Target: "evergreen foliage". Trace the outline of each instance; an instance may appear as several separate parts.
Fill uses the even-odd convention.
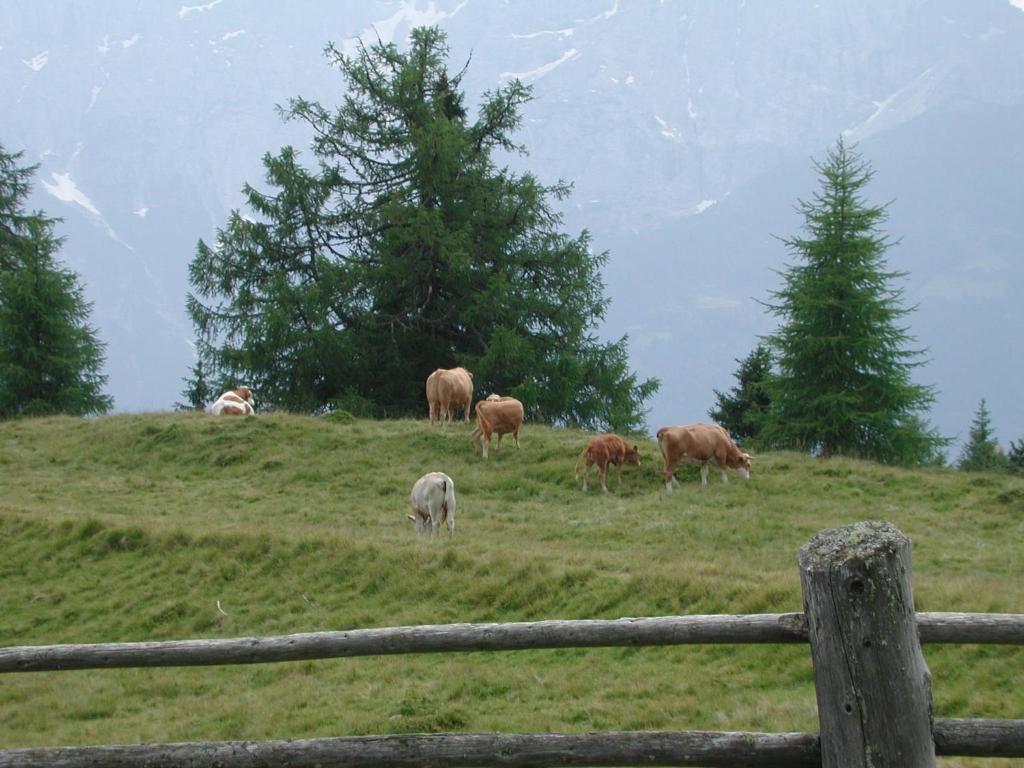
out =
[[[807,235],[781,240],[798,261],[780,272],[785,284],[765,306],[782,321],[778,330],[767,338],[778,365],[778,373],[770,379],[771,412],[763,436],[775,445],[810,451],[822,456],[843,454],[900,464],[934,463],[946,441],[928,427],[922,414],[935,399],[934,387],[912,384],[910,374],[921,364],[921,351],[906,348],[912,339],[899,323],[911,310],[901,306],[902,290],[891,285],[906,274],[888,270],[884,255],[892,243],[878,229],[886,217],[885,207],[868,204],[861,193],[874,175],[871,167],[839,139],[824,163],[814,163],[820,175],[820,188],[811,201],[798,203]]]
[[[1010,449],[1007,455],[1007,463],[1010,471],[1016,473],[1024,473],[1024,436],[1019,441],[1010,441]]]
[[[191,377],[184,379],[186,387],[181,393],[185,402],[176,402],[174,408],[178,411],[196,410],[201,412],[214,398],[214,390],[209,382],[201,361],[193,365],[191,371]]]
[[[724,427],[736,441],[756,440],[760,433],[763,421],[770,405],[767,381],[771,374],[771,352],[765,345],[760,343],[745,359],[735,361],[740,365],[734,375],[738,383],[727,394],[715,389],[716,405],[709,412],[709,417]]]
[[[1008,460],[1001,450],[992,427],[990,413],[983,397],[970,427],[968,440],[963,447],[958,463],[958,468],[965,471],[990,471],[1008,469]]]
[[[212,247],[200,241],[190,269],[188,308],[197,332],[200,359],[217,380],[246,379],[268,403],[308,412],[339,402],[356,402],[385,416],[424,411],[423,381],[435,368],[464,365],[474,373],[477,396],[494,391],[520,397],[530,417],[549,422],[630,431],[643,426],[643,402],[657,390],[657,380],[641,381],[628,369],[626,339],[602,344],[594,332],[607,307],[600,271],[608,254],[592,254],[587,231],[574,238],[560,232],[561,217],[550,205],[570,192],[567,183],[544,186],[530,173],[518,175],[496,165],[492,152],[525,151],[512,141],[531,91],[516,79],[483,96],[476,121],[470,121],[460,86],[466,68],[451,75],[446,66],[448,51],[445,35],[435,27],[412,30],[408,51],[378,41],[349,57],[329,45],[325,52],[346,83],[344,97],[335,112],[304,98],[293,99],[282,114],[311,126],[316,169],[304,167],[292,147],[264,158],[269,193],[243,188],[253,218],[234,211]]]
[[[0,145],[0,418],[57,413],[84,415],[107,413],[113,401],[101,392],[107,378],[100,373],[104,362],[103,346],[88,323],[91,308],[74,273],[59,265],[54,257],[63,242],[53,234],[56,220],[38,212],[25,212],[24,204],[36,166],[19,167],[21,153],[9,154]]]

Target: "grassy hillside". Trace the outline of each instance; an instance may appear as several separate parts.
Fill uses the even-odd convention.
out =
[[[520,451],[507,444],[485,464],[474,451],[463,423],[444,430],[421,421],[344,421],[277,414],[242,420],[191,414],[122,415],[90,421],[61,418],[0,422],[0,645],[228,637],[406,624],[801,610],[796,550],[820,529],[866,519],[888,519],[912,538],[918,610],[1024,612],[1024,479],[940,470],[911,471],[840,459],[822,462],[789,453],[756,456],[751,481],[699,487],[696,471],[678,473],[684,488],[670,495],[663,490],[656,444],[645,442],[643,466],[626,468],[623,486],[584,495],[573,483],[572,470],[585,434],[526,425]],[[571,650],[370,658],[233,667],[14,674],[0,680],[0,746],[19,746],[247,738],[257,739],[420,731],[583,731],[606,728],[816,730],[810,654],[805,646],[696,647]],[[1023,717],[1024,651],[996,646],[926,646],[938,717]],[[437,468],[453,476],[459,502],[455,540],[418,538],[405,517],[411,485],[419,475]]]

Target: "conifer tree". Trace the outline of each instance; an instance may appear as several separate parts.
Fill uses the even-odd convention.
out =
[[[519,396],[533,419],[630,431],[643,425],[643,402],[658,388],[655,380],[639,381],[627,366],[626,339],[604,344],[596,338],[596,325],[607,311],[600,271],[608,255],[591,253],[588,233],[573,237],[560,232],[561,217],[550,205],[570,192],[567,184],[542,185],[531,173],[517,175],[495,163],[494,152],[524,151],[512,140],[531,90],[516,79],[485,95],[473,121],[460,87],[465,70],[448,71],[446,36],[436,28],[413,29],[407,51],[378,41],[348,57],[329,45],[325,53],[344,79],[344,96],[336,110],[302,98],[293,99],[283,113],[311,127],[316,168],[308,168],[290,146],[263,159],[270,192],[244,187],[251,216],[233,212],[212,247],[200,241],[190,268],[189,312],[195,325],[200,358],[214,379],[245,379],[270,403],[298,410],[314,410],[341,399],[375,404],[384,415],[423,412],[423,381],[435,368],[464,365],[474,372],[478,396],[490,392]]]
[[[915,464],[935,462],[945,441],[926,425],[923,414],[934,400],[934,387],[913,384],[910,373],[922,363],[922,351],[907,348],[913,340],[900,322],[912,311],[902,306],[903,291],[892,284],[906,273],[889,270],[884,256],[892,243],[878,229],[886,217],[885,207],[869,204],[862,193],[874,174],[869,165],[840,139],[822,163],[815,163],[821,185],[811,202],[800,201],[806,235],[781,240],[797,260],[780,273],[785,283],[765,306],[782,321],[778,330],[767,338],[779,370],[770,380],[771,411],[762,435],[773,444],[807,450],[826,457],[836,454],[854,455],[889,463]]]
[[[176,411],[201,410],[214,399],[214,392],[207,378],[206,373],[201,362],[196,362],[192,367],[190,377],[184,379],[186,386],[181,392],[184,402],[175,402]]]
[[[24,208],[35,166],[20,167],[21,153],[9,154],[0,144],[0,418],[57,413],[76,415],[102,414],[109,410],[113,400],[101,392],[107,377],[102,374],[103,346],[88,323],[91,307],[78,283],[77,275],[57,263],[55,256],[62,243],[54,234],[55,219],[38,212],[27,212]]]
[[[1007,458],[1001,451],[991,424],[991,418],[985,399],[982,398],[970,428],[968,440],[963,447],[957,467],[966,471],[989,471],[1007,469]]]
[[[1010,471],[1014,473],[1024,473],[1024,437],[1016,441],[1010,441],[1010,449],[1007,455],[1007,461]]]
[[[750,439],[756,440],[761,430],[763,421],[769,409],[770,401],[767,382],[771,374],[771,352],[765,345],[759,343],[745,359],[735,361],[740,365],[734,375],[738,383],[727,394],[714,389],[717,403],[709,412],[709,417],[721,425],[738,441]]]

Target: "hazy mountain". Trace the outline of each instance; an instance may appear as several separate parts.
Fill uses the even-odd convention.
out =
[[[63,256],[85,282],[101,337],[108,342],[110,389],[120,410],[165,409],[177,398],[190,363],[192,330],[183,310],[188,264],[198,238],[209,240],[240,200],[242,182],[261,183],[260,156],[287,143],[306,148],[303,126],[280,122],[274,107],[299,94],[336,104],[342,83],[320,53],[327,40],[352,50],[356,38],[403,41],[411,25],[436,22],[448,30],[454,69],[470,61],[465,81],[470,103],[511,76],[535,86],[520,138],[531,154],[508,161],[548,180],[574,180],[577,192],[564,206],[567,230],[591,229],[596,248],[612,252],[605,278],[613,305],[603,332],[611,338],[629,332],[635,367],[664,381],[651,413],[651,426],[704,419],[715,388],[729,388],[736,364],[772,326],[760,305],[789,256],[773,235],[792,236],[800,224],[793,205],[815,192],[812,164],[841,133],[855,141],[878,173],[869,193],[873,201],[890,201],[891,267],[909,272],[905,285],[912,331],[931,353],[918,378],[942,390],[933,418],[945,434],[964,434],[980,398],[986,397],[1001,440],[1024,436],[1024,406],[1018,396],[1024,246],[1024,12],[1006,0],[871,0],[853,5],[839,0],[622,2],[466,0],[278,3],[213,0],[205,4],[10,0],[0,5],[0,143],[40,164],[35,204],[65,219]]]

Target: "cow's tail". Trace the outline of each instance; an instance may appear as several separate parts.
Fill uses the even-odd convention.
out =
[[[664,446],[664,437],[667,430],[667,427],[662,427],[657,431],[656,436],[657,441],[663,457],[665,453]]]
[[[450,532],[454,534],[454,523],[455,519],[456,503],[454,491],[454,484],[449,478],[441,480],[441,488],[444,495],[444,504],[443,508],[442,521],[447,522]]]
[[[578,481],[579,475],[580,466],[583,461],[589,447],[584,447],[580,454],[575,466],[574,471],[574,480]]]

